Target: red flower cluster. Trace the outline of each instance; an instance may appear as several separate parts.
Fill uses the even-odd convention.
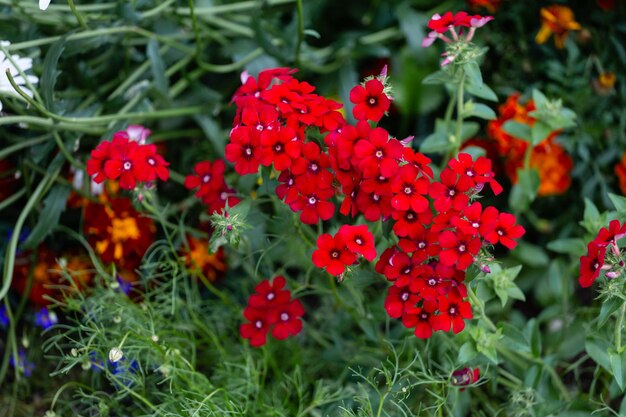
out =
[[[283,289],[286,282],[284,277],[276,276],[271,283],[266,279],[256,286],[254,294],[249,297],[248,304],[243,314],[248,321],[240,326],[240,335],[250,341],[250,346],[259,347],[267,343],[267,334],[271,331],[272,336],[280,341],[297,334],[302,330],[302,322],[300,318],[304,315],[304,309],[300,301],[296,299],[291,300],[291,294],[289,290]]]
[[[320,235],[317,240],[318,249],[313,253],[312,258],[314,265],[320,268],[325,268],[328,273],[337,276],[341,275],[345,272],[345,268],[355,263],[359,254],[369,261],[373,261],[376,256],[376,251],[374,243],[374,237],[366,225],[353,226],[347,225],[343,225],[334,237],[329,234]]]
[[[158,178],[165,182],[169,177],[169,163],[165,161],[163,157],[157,153],[156,144],[142,144],[130,138],[126,130],[114,134],[112,141],[101,142],[91,153],[91,157],[87,162],[87,172],[96,183],[103,183],[105,179],[118,180],[121,188],[129,190],[135,188],[138,182],[153,182]]]
[[[585,288],[591,286],[599,276],[602,270],[606,270],[605,276],[608,278],[616,278],[619,274],[619,270],[624,267],[624,262],[621,258],[620,250],[617,244],[618,240],[626,236],[626,223],[622,224],[617,220],[612,220],[608,228],[602,228],[599,232],[595,239],[590,242],[587,247],[587,255],[580,257],[580,269],[579,282],[581,286]]]
[[[490,159],[482,157],[475,160],[468,154],[461,154],[444,169],[438,182],[434,180],[429,158],[407,147],[381,127],[370,124],[379,120],[384,112],[378,105],[389,100],[384,93],[385,76],[376,77],[354,91],[356,125],[347,124],[335,109],[340,106],[312,94],[313,86],[293,79],[288,70],[269,70],[277,83],[267,82],[265,72],[259,75],[268,90],[244,89],[248,84],[258,87],[261,83],[248,82],[234,95],[238,108],[236,124],[231,134],[230,161],[240,166],[239,173],[255,172],[259,164],[274,163],[274,167],[282,171],[278,178],[277,195],[296,212],[300,212],[301,221],[308,224],[331,218],[335,208],[330,199],[336,195],[343,195],[339,213],[353,217],[362,214],[367,221],[390,220],[400,243],[384,252],[376,270],[394,283],[386,303],[387,310],[392,317],[401,318],[407,327],[415,327],[418,337],[429,337],[433,330],[460,331],[464,326],[463,320],[472,317],[463,282],[466,268],[472,264],[485,244],[501,244],[509,248],[515,247],[515,240],[523,235],[524,229],[515,223],[515,217],[491,207],[484,208],[473,199],[488,184],[497,195],[503,188],[495,181]],[[371,261],[376,255],[372,234],[363,226],[343,226],[336,235],[324,234],[317,239],[318,248],[313,255],[313,263],[333,275],[342,275],[347,267],[355,263],[359,254]],[[310,125],[322,133],[324,147],[306,140],[306,130]]]
[[[225,164],[223,160],[217,160],[213,162],[205,161],[197,163],[194,167],[194,174],[186,176],[184,184],[187,189],[198,189],[195,194],[207,207],[210,214],[218,212],[228,204],[229,207],[233,207],[241,201],[234,194],[234,190],[227,185],[224,179]]]
[[[467,12],[461,11],[455,14],[447,11],[444,15],[434,14],[428,23],[428,28],[432,30],[422,41],[422,47],[429,47],[434,43],[436,39],[440,39],[447,43],[451,43],[460,41],[467,42],[471,41],[477,28],[482,27],[494,18],[491,16],[469,15]],[[440,66],[444,66],[453,61],[457,57],[446,52],[442,56],[446,57]],[[463,35],[464,28],[469,28],[467,35]],[[449,30],[451,38],[445,35]]]

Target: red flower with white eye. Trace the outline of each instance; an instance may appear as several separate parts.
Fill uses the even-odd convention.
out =
[[[451,327],[455,335],[457,334],[465,328],[465,320],[472,319],[473,315],[470,303],[461,299],[453,290],[448,296],[440,296],[438,299],[438,308],[440,313],[434,318],[433,325],[435,330],[448,332]]]
[[[337,234],[342,236],[343,241],[345,242],[349,250],[362,255],[364,257],[369,261],[373,261],[376,257],[376,251],[373,234],[369,231],[367,225],[349,226],[351,225],[342,225]]]
[[[327,154],[323,153],[318,145],[314,142],[307,142],[302,147],[302,157],[295,159],[292,164],[291,169],[292,173],[296,176],[296,183],[299,188],[301,184],[308,184],[315,183],[318,188],[330,188],[333,180],[333,175],[327,170],[330,166],[330,160]]]
[[[419,173],[417,168],[411,165],[405,165],[400,168],[398,173],[394,178],[391,188],[394,195],[391,201],[391,205],[395,210],[406,211],[410,209],[417,213],[425,212],[429,207],[429,201],[423,196],[428,194],[429,185],[429,181],[423,178],[416,178]]]
[[[385,300],[384,307],[388,314],[392,318],[400,318],[402,315],[407,305],[407,301],[410,299],[411,293],[407,287],[402,288],[395,286],[391,286],[388,290],[388,294]]]
[[[274,325],[271,335],[278,340],[283,340],[291,336],[297,335],[302,329],[303,325],[300,319],[304,314],[304,309],[301,302],[298,300],[292,300],[291,302],[278,306],[270,311],[270,320]]]
[[[439,240],[442,249],[438,256],[440,261],[444,265],[451,266],[455,265],[458,270],[465,270],[474,261],[474,257],[478,254],[482,244],[479,238],[460,233],[456,233],[446,230],[440,234]]]
[[[298,138],[295,131],[290,128],[284,127],[277,131],[270,131],[264,132],[261,136],[261,143],[262,147],[260,157],[261,165],[268,166],[273,163],[276,170],[281,171],[287,169],[292,165],[292,161],[300,156],[302,143]]]
[[[513,249],[517,246],[517,242],[512,239],[519,239],[524,235],[525,231],[521,225],[516,224],[516,218],[513,214],[505,213],[500,213],[492,231],[484,236],[485,240],[493,244],[500,243],[509,249]]]
[[[260,137],[259,133],[256,129],[248,127],[241,126],[232,130],[230,136],[230,141],[225,148],[225,156],[228,161],[235,164],[235,170],[239,175],[243,175],[257,173],[260,162],[261,153],[260,150]]]
[[[434,313],[437,309],[437,303],[433,300],[425,300],[422,307],[409,307],[405,309],[405,312],[402,317],[402,322],[406,328],[411,328],[415,327],[415,336],[421,339],[426,339],[432,336],[434,321],[435,317]]]
[[[473,182],[466,177],[457,178],[458,176],[453,170],[446,168],[440,173],[440,182],[434,182],[430,184],[429,194],[434,200],[434,209],[443,214],[452,208],[457,211],[461,210],[469,204],[469,196],[465,193],[473,187]]]
[[[379,80],[375,78],[365,82],[364,86],[360,85],[355,86],[350,92],[350,101],[355,104],[352,112],[356,120],[369,120],[378,123],[390,107],[391,101],[388,96],[384,93],[384,84]]]
[[[295,202],[298,198],[299,194],[296,185],[296,176],[289,170],[285,170],[279,175],[278,180],[279,184],[276,188],[275,192],[279,198],[289,205]]]
[[[317,240],[317,250],[313,252],[312,259],[315,266],[319,268],[325,268],[327,272],[334,276],[338,276],[345,272],[345,267],[353,264],[356,260],[356,254],[349,250],[342,236],[338,234],[333,237],[329,234],[321,234]]]
[[[104,171],[108,179],[114,180],[119,178],[119,183],[121,188],[129,190],[135,188],[138,179],[142,177],[141,164],[137,164],[137,155],[140,145],[136,142],[125,139],[119,139],[115,138],[111,144],[110,149],[110,158],[104,164]]]
[[[592,285],[599,276],[601,270],[604,265],[605,261],[606,247],[604,246],[597,245],[592,242],[588,245],[588,252],[586,256],[580,256],[580,269],[579,282],[582,288],[586,288]]]
[[[148,182],[155,181],[157,177],[163,181],[167,181],[169,178],[169,168],[168,170],[169,163],[165,161],[163,157],[157,153],[156,145],[152,144],[148,144],[144,145],[140,145],[135,157],[139,175],[137,178],[140,181]]]
[[[493,231],[498,217],[498,210],[490,206],[483,211],[481,203],[476,202],[462,210],[461,215],[453,217],[450,222],[452,225],[465,234],[475,236],[485,236]]]
[[[450,28],[454,27],[455,21],[455,16],[450,12],[446,12],[443,16],[436,14],[433,15],[427,24],[428,28],[440,34],[447,32]]]
[[[107,178],[104,168],[105,163],[111,156],[111,141],[102,141],[96,148],[91,151],[91,156],[86,165],[86,171],[88,175],[92,177],[95,182],[99,184],[105,181]]]
[[[500,194],[503,190],[501,185],[495,180],[495,175],[492,171],[492,165],[491,160],[485,157],[478,157],[475,162],[470,154],[463,153],[459,153],[456,159],[450,159],[448,166],[461,177],[465,177],[472,181],[474,186],[487,183],[490,185],[495,195]]]
[[[224,178],[225,164],[223,160],[217,160],[213,162],[207,161],[201,161],[194,166],[194,175],[186,175],[184,184],[187,189],[199,188],[195,195],[197,198],[202,198],[212,192],[216,192],[224,186]]]
[[[434,176],[432,168],[428,165],[432,162],[431,159],[422,154],[423,153],[415,152],[412,148],[406,147],[403,152],[403,159],[409,164],[416,167],[419,171],[422,176],[428,177],[432,179]]]
[[[264,309],[259,309],[251,307],[247,307],[244,311],[243,315],[250,323],[245,323],[240,326],[240,334],[242,338],[249,339],[251,347],[259,347],[266,344],[267,340],[267,335],[270,329],[271,324],[268,315],[268,311]]]
[[[269,105],[261,105],[257,106],[248,106],[243,108],[241,120],[242,124],[257,130],[262,135],[273,131],[279,128],[279,117],[278,113],[274,107]]]
[[[333,203],[326,201],[334,196],[334,190],[331,188],[320,188],[313,177],[298,186],[299,196],[294,202],[290,204],[290,208],[296,212],[301,212],[300,219],[304,224],[316,224],[320,219],[324,220],[328,220],[333,216],[335,208]],[[296,177],[296,184],[297,182],[300,177]]]
[[[271,283],[268,279],[264,280],[255,287],[255,293],[249,297],[248,305],[255,308],[268,308],[288,303],[291,296],[290,292],[284,289],[286,282],[285,278],[282,276],[276,276]]]
[[[398,162],[402,155],[404,147],[398,140],[389,138],[389,133],[384,129],[379,127],[372,130],[368,138],[357,142],[354,148],[355,155],[360,161],[358,167],[362,172],[364,178],[375,177],[381,175],[385,177],[392,177],[398,172],[399,168]]]

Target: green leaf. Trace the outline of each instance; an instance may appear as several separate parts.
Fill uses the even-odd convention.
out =
[[[531,129],[531,143],[533,146],[537,145],[545,140],[553,131],[551,127],[545,123],[541,121],[537,121]]]
[[[608,195],[616,210],[621,214],[626,214],[626,199],[625,197],[610,193],[608,193]]]
[[[558,253],[565,254],[569,254],[575,256],[580,256],[585,253],[586,249],[585,243],[582,239],[578,238],[564,238],[552,241],[547,244],[547,249]]]
[[[502,326],[504,338],[502,340],[504,344],[512,350],[522,352],[526,352],[530,353],[531,349],[528,340],[522,332],[511,324],[509,323],[504,323]]]
[[[585,221],[590,221],[588,222],[593,223],[597,222],[600,215],[599,211],[593,202],[587,198],[585,198],[584,203],[585,201],[585,205],[583,217]]]
[[[452,79],[448,73],[441,70],[435,72],[426,76],[422,81],[423,84],[430,85],[437,85],[449,83]]]
[[[467,115],[469,117],[473,116],[476,117],[487,120],[494,120],[497,118],[496,114],[493,109],[488,106],[484,104],[478,103],[473,103],[472,107],[469,111]]]
[[[531,319],[527,324],[524,330],[524,334],[530,344],[531,349],[531,353],[536,357],[540,357],[542,348],[541,335],[539,329],[539,325],[536,319]]]
[[[162,96],[167,98],[169,92],[168,81],[165,72],[165,66],[160,53],[158,42],[154,39],[150,39],[147,45],[147,49],[146,53],[149,60],[154,83],[156,89]]]
[[[549,263],[549,258],[545,251],[541,246],[535,245],[529,243],[524,241],[520,241],[517,247],[512,251],[512,255],[521,261],[526,265],[538,268],[546,267]]]
[[[226,144],[224,140],[225,135],[222,131],[219,124],[212,118],[208,116],[202,115],[197,115],[193,117],[196,122],[200,127],[213,146],[213,150],[217,153],[219,157],[224,158],[224,150]]]
[[[511,120],[507,121],[502,127],[504,131],[515,138],[529,142],[531,141],[531,128],[526,124]]]
[[[43,63],[43,71],[41,79],[41,93],[47,108],[54,110],[55,108],[53,94],[57,79],[60,73],[57,69],[59,59],[65,48],[66,36],[63,36],[51,46],[47,53]]]
[[[477,134],[480,129],[480,125],[478,123],[474,122],[464,122],[461,127],[461,139],[464,140],[473,137]]]
[[[509,198],[509,204],[514,211],[518,213],[525,211],[536,198],[536,194],[540,184],[539,175],[536,169],[530,168],[528,169],[520,169],[518,172],[518,183],[513,188]]]
[[[498,100],[497,96],[493,90],[484,83],[480,87],[472,84],[466,85],[466,92],[476,97],[481,98],[488,101],[497,102]]]
[[[469,85],[474,85],[478,87],[483,86],[483,81],[479,65],[476,61],[471,61],[463,64],[463,70],[467,78]]]
[[[537,89],[533,89],[532,94],[533,100],[536,108],[541,108],[545,107],[548,103],[548,99],[546,97],[541,91]]]
[[[477,352],[473,342],[468,341],[463,344],[459,350],[457,361],[461,365],[469,363],[473,359],[477,356],[478,352]]]
[[[55,185],[50,191],[43,201],[43,208],[39,215],[37,223],[23,245],[23,249],[32,249],[38,246],[53,230],[59,224],[60,216],[66,207],[66,203],[71,189],[68,185]]]
[[[623,372],[624,370],[622,364],[622,357],[616,352],[610,350],[608,354],[611,367],[611,371],[614,377],[616,382],[621,390],[624,391],[624,377]]]
[[[621,298],[613,296],[603,301],[598,318],[598,327],[602,327],[606,322],[610,316],[620,308],[624,302]]]
[[[598,364],[611,373],[611,366],[608,354],[609,346],[609,342],[598,337],[591,337],[586,340],[585,345],[585,349],[588,355]]]
[[[420,148],[420,152],[425,153],[446,153],[452,149],[453,143],[451,137],[442,132],[434,132],[434,133],[425,138],[425,140],[421,143]]]

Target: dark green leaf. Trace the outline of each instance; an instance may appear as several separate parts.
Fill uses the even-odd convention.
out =
[[[150,65],[155,87],[160,94],[167,98],[169,90],[168,85],[168,81],[165,72],[165,65],[160,54],[158,42],[154,39],[150,39],[147,46],[147,56],[150,61]]]
[[[615,194],[609,193],[608,195],[616,210],[621,214],[626,214],[626,198]]]
[[[611,367],[611,371],[614,377],[616,382],[622,391],[624,390],[624,381],[622,361],[622,357],[617,353],[612,350],[610,350],[608,354]]]
[[[55,110],[53,94],[58,75],[61,73],[57,69],[59,59],[65,48],[66,38],[64,35],[63,37],[56,41],[50,48],[47,53],[43,63],[43,71],[41,79],[41,93],[46,107],[54,111]]]
[[[585,345],[585,350],[593,360],[605,369],[610,372],[611,370],[611,366],[608,354],[609,347],[609,343],[605,340],[598,337],[591,337],[586,340]]]
[[[598,318],[598,327],[602,327],[606,322],[610,316],[620,308],[624,302],[621,298],[617,297],[611,297],[603,301]]]
[[[569,254],[575,256],[580,256],[585,253],[586,249],[585,243],[582,239],[578,238],[565,238],[552,241],[547,244],[547,248],[552,251],[559,253],[565,254]]]
[[[59,224],[60,216],[66,207],[66,203],[71,189],[66,185],[55,185],[50,191],[43,201],[43,208],[40,213],[36,224],[32,231],[23,245],[24,249],[31,249],[37,247],[53,230]]]
[[[457,361],[461,366],[468,363],[474,358],[475,358],[478,353],[475,348],[474,343],[470,341],[468,341],[463,344],[459,350]]]

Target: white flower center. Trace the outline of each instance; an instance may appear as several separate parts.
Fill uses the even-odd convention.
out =
[[[370,98],[369,100],[369,104],[374,105],[376,103],[376,99],[374,98]]]
[[[410,187],[406,187],[404,190],[405,194],[410,194],[412,193],[412,189]]]
[[[451,315],[455,315],[456,313],[456,309],[453,307],[452,306],[449,310],[449,314]]]
[[[401,296],[401,299],[404,301],[408,300],[409,296],[409,293],[407,292],[403,292]]]
[[[210,181],[211,177],[210,175],[205,175],[202,180],[204,183],[208,183]]]
[[[464,252],[466,250],[466,246],[464,245],[460,245],[458,248],[458,249],[460,252]]]
[[[127,161],[123,164],[124,171],[125,170],[129,170],[133,167],[132,166],[131,162]]]
[[[148,163],[152,166],[154,166],[156,163],[154,159],[153,158],[149,158],[148,161]]]
[[[376,157],[378,158],[382,158],[383,156],[383,152],[380,150],[378,150],[375,154]]]
[[[472,222],[472,227],[476,228],[480,228],[478,227],[480,226],[478,222],[474,222],[473,224]]]
[[[289,315],[287,313],[283,313],[280,315],[280,319],[283,321],[288,321],[289,319]]]
[[[252,150],[249,146],[248,148],[246,148],[245,152],[247,155],[251,155],[252,154]]]
[[[271,293],[268,293],[266,297],[268,301],[269,300],[273,300],[275,298],[275,294],[273,292],[269,292]]]
[[[315,197],[311,197],[307,200],[310,202],[308,203],[312,205],[314,204],[318,201],[317,200]]]
[[[261,320],[257,320],[255,323],[255,327],[258,329],[262,328],[263,326],[263,324]]]

